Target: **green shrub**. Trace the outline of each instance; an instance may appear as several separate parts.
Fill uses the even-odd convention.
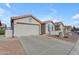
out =
[[[0,28],[0,35],[4,35],[5,33],[5,29],[4,28]]]

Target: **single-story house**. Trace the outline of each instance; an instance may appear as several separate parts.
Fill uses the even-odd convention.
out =
[[[48,21],[44,21],[41,26],[41,33],[44,34],[48,34],[50,32],[55,30],[55,25],[53,21],[49,20]]]
[[[64,29],[64,24],[61,22],[55,22],[55,30],[59,30],[63,31]]]
[[[12,36],[23,36],[36,35],[40,35],[41,33],[41,24],[42,22],[38,19],[32,15],[30,14],[27,15],[17,16],[15,16],[11,17],[11,24],[12,32]]]
[[[63,35],[64,37],[64,24],[61,22],[55,22],[55,30],[58,31],[59,31],[59,35]]]

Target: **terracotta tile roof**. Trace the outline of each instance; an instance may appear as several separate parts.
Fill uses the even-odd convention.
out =
[[[40,23],[42,23],[42,21],[41,21],[37,18],[35,17],[31,14],[27,14],[25,15],[17,16],[13,16],[12,15],[11,20],[17,20],[28,17],[32,17],[33,18]]]

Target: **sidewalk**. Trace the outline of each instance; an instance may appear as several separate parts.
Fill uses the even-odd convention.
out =
[[[0,41],[0,55],[20,55],[25,54],[25,52],[19,40],[18,40],[10,39],[12,40]]]

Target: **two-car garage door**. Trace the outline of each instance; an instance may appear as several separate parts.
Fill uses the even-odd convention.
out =
[[[35,35],[39,35],[40,33],[40,26],[35,24],[17,24],[15,25],[14,26],[14,36],[24,36]]]

